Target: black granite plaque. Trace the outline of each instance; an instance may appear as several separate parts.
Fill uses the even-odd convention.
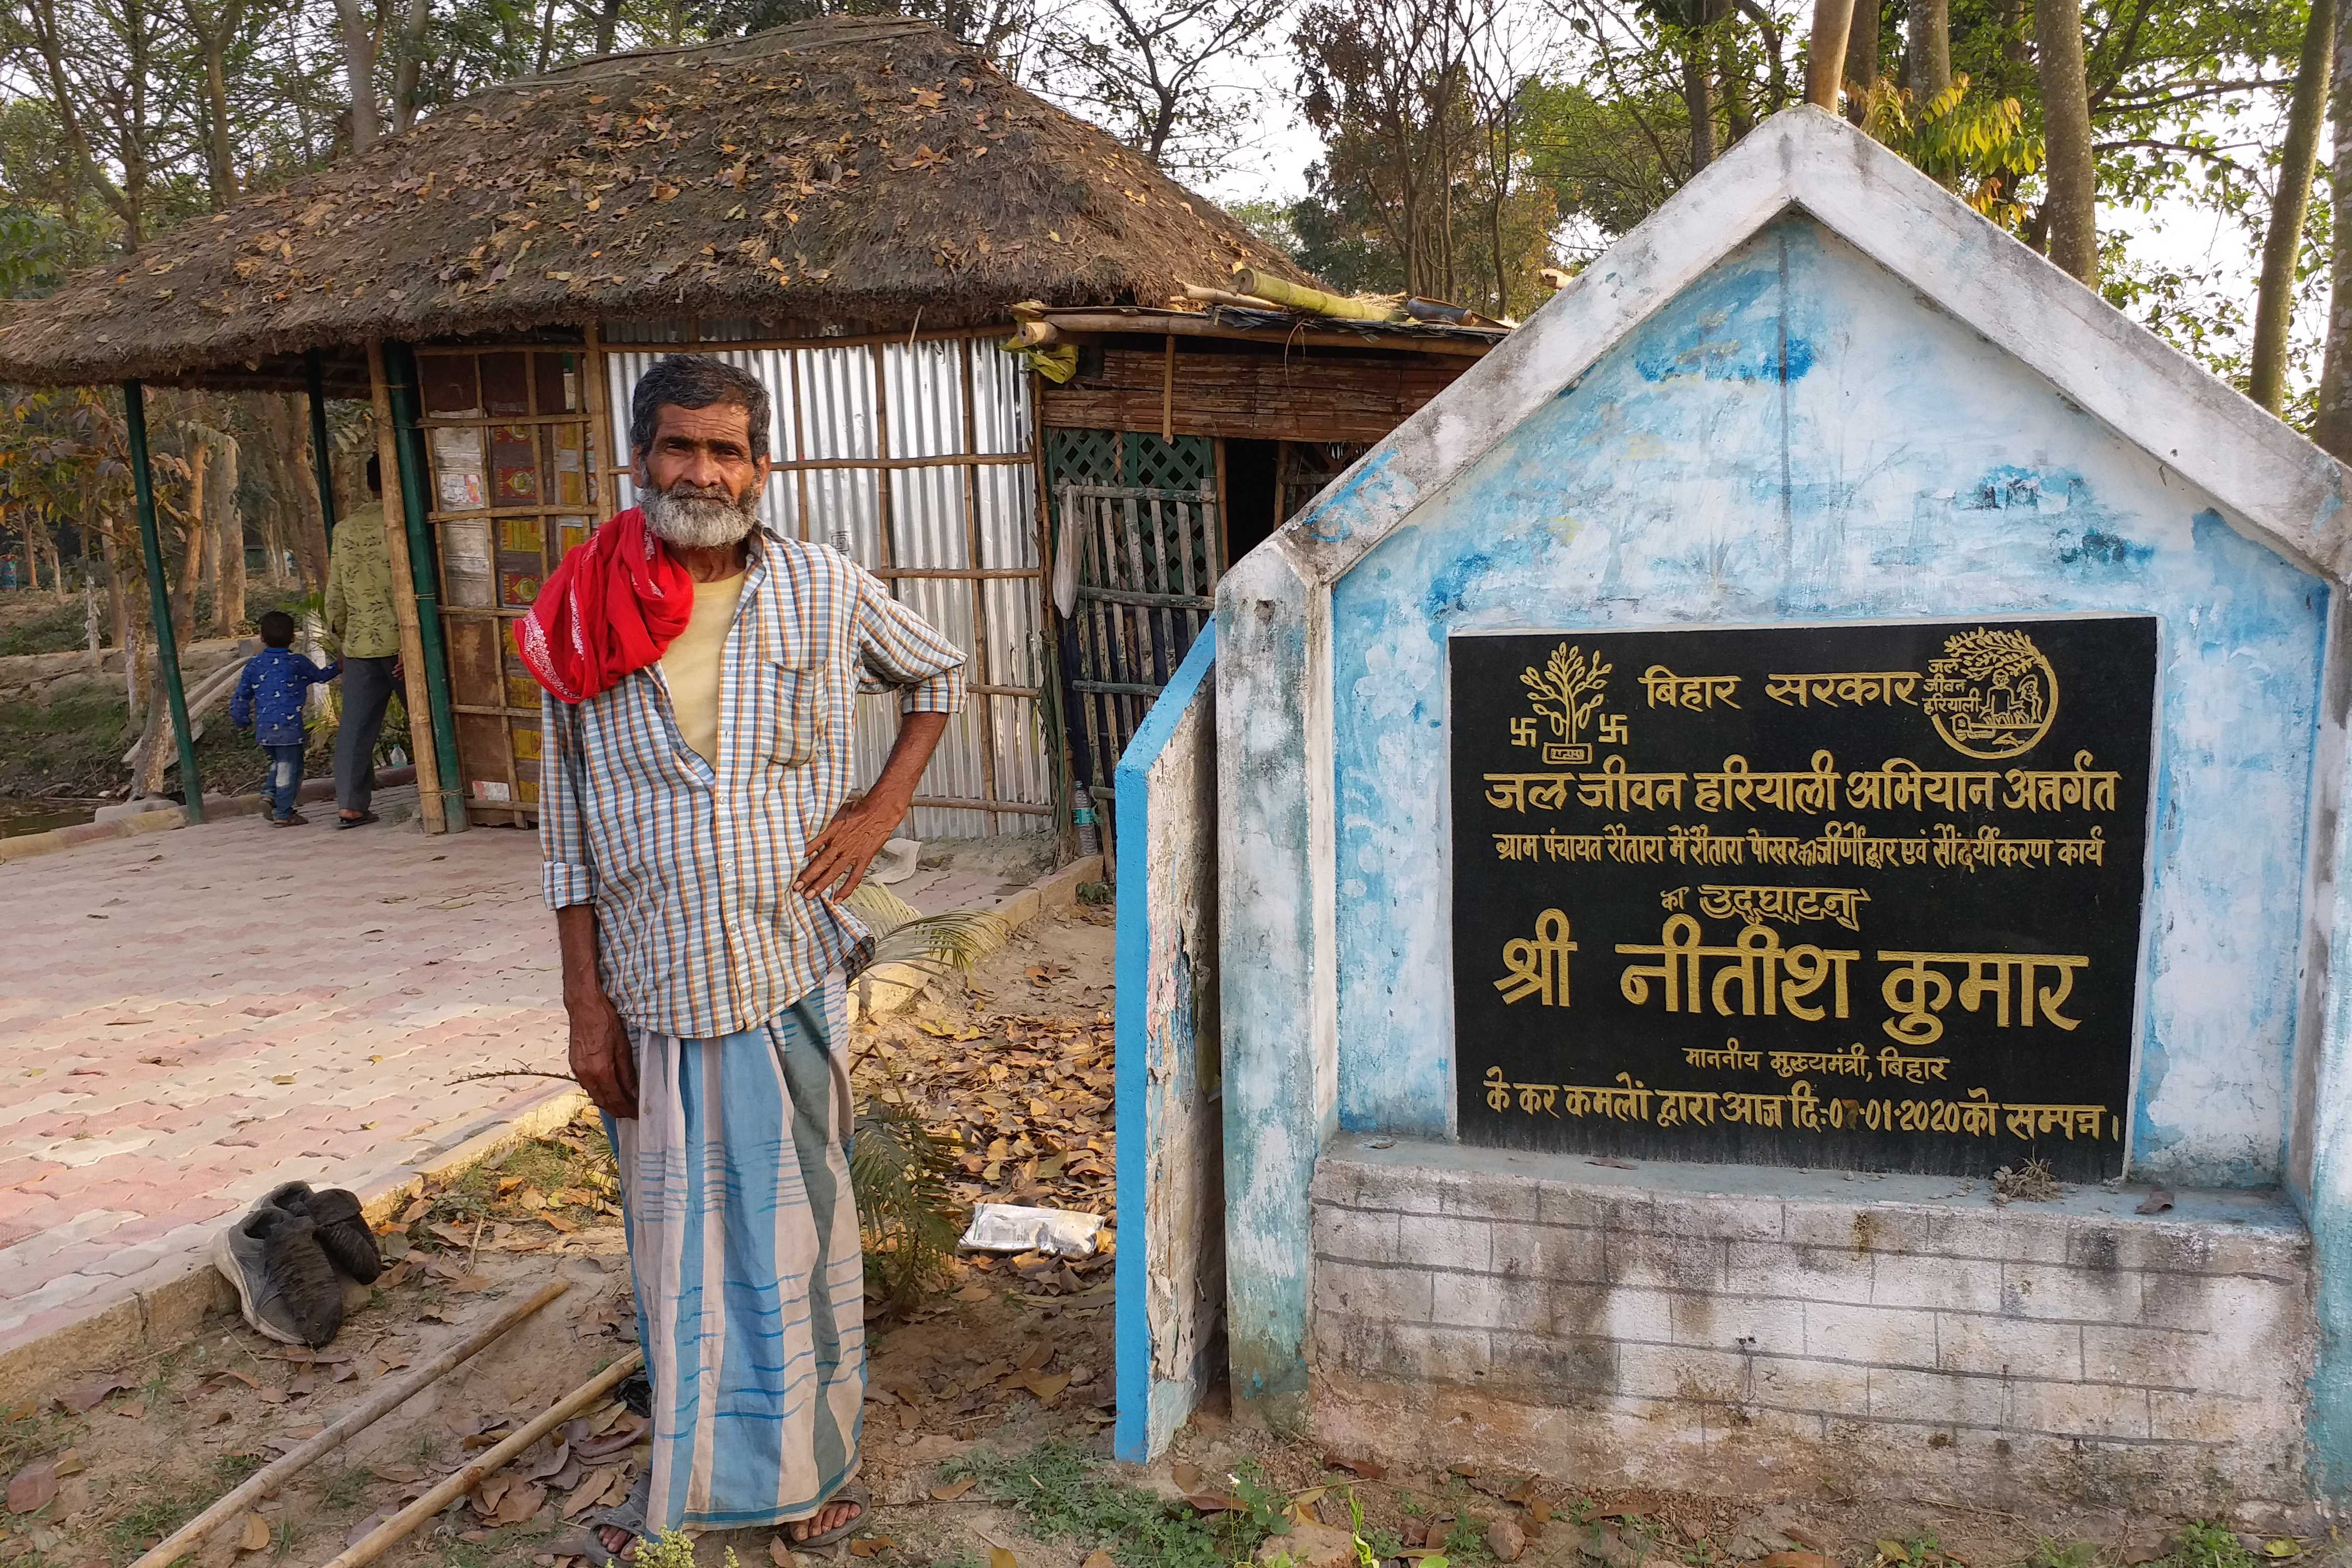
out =
[[[2138,974],[2158,644],[2154,617],[2084,617],[1706,630],[1463,636],[1450,639],[1455,1014],[1461,1136],[1469,1142],[1585,1153],[1979,1175],[2040,1157],[2063,1180],[2099,1180],[2122,1170]]]

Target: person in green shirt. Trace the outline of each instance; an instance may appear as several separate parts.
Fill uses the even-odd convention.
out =
[[[366,484],[378,500],[341,521],[333,532],[331,563],[325,595],[325,615],[330,637],[343,662],[342,713],[335,747],[334,770],[339,805],[338,828],[352,828],[380,820],[371,809],[374,753],[390,697],[398,685],[400,647],[377,458],[371,455],[366,461]]]

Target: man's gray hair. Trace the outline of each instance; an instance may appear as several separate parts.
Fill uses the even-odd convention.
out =
[[[755,461],[770,455],[771,398],[763,384],[747,371],[710,355],[681,353],[661,357],[636,383],[631,397],[630,440],[633,457],[642,456],[649,447],[658,426],[658,410],[665,405],[697,410],[716,405],[743,407],[748,416],[751,453]]]

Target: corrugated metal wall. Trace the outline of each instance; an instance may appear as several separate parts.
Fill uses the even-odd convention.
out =
[[[972,704],[951,723],[921,784],[909,831],[925,838],[1049,830],[1053,784],[1036,696],[1046,668],[1038,621],[1041,595],[1029,379],[1018,361],[985,337],[961,335],[805,342],[766,338],[756,322],[608,322],[604,330],[605,376],[614,447],[608,457],[621,505],[632,504],[627,424],[630,395],[638,378],[659,354],[690,347],[742,364],[772,391],[771,476],[761,515],[797,537],[826,542],[848,553],[971,656]],[[856,748],[861,778],[878,773],[897,729],[895,700],[874,694],[860,699]]]

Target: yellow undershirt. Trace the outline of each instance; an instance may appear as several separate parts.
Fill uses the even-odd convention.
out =
[[[673,640],[659,661],[681,736],[689,746],[715,767],[719,711],[722,655],[747,574],[740,573],[729,578],[694,584],[694,601],[688,625]]]

